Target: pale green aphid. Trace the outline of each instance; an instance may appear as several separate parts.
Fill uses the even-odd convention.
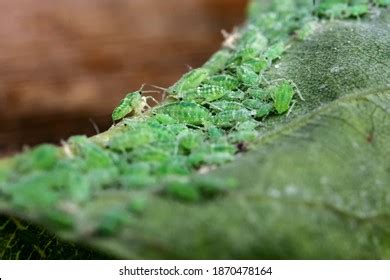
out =
[[[234,110],[224,111],[217,114],[214,118],[214,124],[220,127],[226,128],[231,127],[232,127],[238,123],[243,122],[249,120],[256,115],[255,111],[251,110],[244,109],[240,109],[238,110]]]
[[[259,57],[255,57],[257,58],[250,58],[245,60],[244,64],[249,66],[257,73],[261,73],[268,69],[270,65],[269,60],[268,62],[265,58]]]
[[[130,149],[136,148],[140,146],[146,145],[154,141],[155,137],[153,131],[148,127],[143,127],[139,126],[137,129],[133,129],[125,133],[118,135],[113,136],[110,140],[108,144],[109,147],[114,150],[123,151]]]
[[[198,147],[203,144],[204,138],[203,133],[200,132],[195,130],[186,130],[179,134],[178,137],[179,146],[187,151],[190,151]]]
[[[241,64],[247,60],[254,58],[256,58],[260,56],[260,51],[254,48],[246,47],[248,48],[244,48],[236,52],[235,54],[229,62],[229,67],[236,65],[240,65]]]
[[[269,61],[273,61],[277,59],[279,59],[286,49],[287,48],[283,42],[280,42],[273,45],[266,51],[264,55]]]
[[[256,99],[248,98],[250,99],[245,99],[242,103],[246,108],[252,110],[256,110],[260,109],[266,104],[265,102],[260,100],[261,99]]]
[[[182,101],[183,102],[172,103],[156,108],[156,112],[166,114],[170,116],[176,120],[181,123],[195,125],[204,125],[211,122],[211,115],[209,111],[205,108],[195,103]]]
[[[240,101],[244,99],[245,98],[245,94],[242,90],[238,90],[236,91],[228,91],[224,97],[223,96],[223,100],[232,101]]]
[[[209,60],[201,67],[208,70],[210,75],[213,75],[223,70],[230,59],[232,55],[230,51],[226,49],[221,49],[209,58]]]
[[[205,80],[209,77],[209,73],[210,74],[208,69],[201,68],[197,68],[190,71],[182,76],[174,85],[170,87],[166,90],[168,94],[175,96],[182,97],[181,94],[187,91],[195,89]]]
[[[224,130],[223,130],[219,128],[214,125],[210,125],[207,129],[207,134],[210,140],[214,141],[215,140],[219,140],[223,137],[225,136]]]
[[[306,22],[298,31],[296,31],[297,38],[300,40],[305,40],[313,34],[319,26],[319,24],[318,22],[313,20],[313,21]]]
[[[193,166],[197,168],[203,165],[220,165],[234,160],[234,154],[222,151],[215,151],[211,152],[205,151],[198,151],[200,152],[195,152],[190,155],[189,158],[189,163]]]
[[[191,172],[190,165],[188,164],[188,160],[187,156],[176,155],[176,156],[168,158],[168,159],[162,162],[161,163],[156,169],[156,173],[154,173],[158,176],[177,175],[189,175]]]
[[[261,79],[258,73],[255,72],[253,68],[250,65],[244,64],[237,67],[236,70],[237,75],[240,80],[244,85],[249,87],[256,86],[260,83]]]
[[[85,136],[74,136],[69,138],[68,142],[73,149],[75,153],[74,154],[81,157],[85,161],[85,165],[88,169],[97,168],[104,168],[112,166],[113,162],[108,151],[105,150],[90,139]]]
[[[272,112],[273,110],[274,105],[271,103],[265,103],[262,107],[256,110],[256,118],[262,118],[266,116]]]
[[[390,0],[374,0],[374,1],[377,5],[385,7],[390,5]]]
[[[48,144],[44,144],[40,146],[29,151],[24,154],[17,156],[15,160],[15,169],[20,172],[30,172],[34,170],[49,170],[53,168],[59,159],[60,155],[58,147]]]
[[[198,201],[201,197],[199,192],[197,188],[193,187],[190,183],[187,177],[179,176],[172,176],[165,179],[165,186],[166,184],[165,193],[169,196],[171,196],[177,199],[190,202]]]
[[[194,101],[198,103],[211,102],[222,98],[227,92],[227,90],[223,87],[215,85],[211,85],[205,84],[206,85],[202,85],[197,88],[183,93],[182,95],[185,100],[190,101]]]
[[[287,81],[283,82],[272,89],[271,95],[274,102],[274,107],[279,115],[280,114],[287,112],[295,92],[294,91],[294,87]]]
[[[263,100],[267,100],[271,98],[270,93],[270,92],[264,89],[256,87],[252,88],[249,88],[246,92],[246,94],[249,96],[247,97]]]
[[[212,76],[205,81],[205,84],[210,85],[222,87],[227,90],[234,90],[238,88],[240,83],[238,79],[235,77],[231,75],[227,74],[218,74],[220,75],[216,75]]]
[[[268,39],[263,35],[257,27],[253,25],[249,25],[247,28],[240,37],[237,47],[239,49],[250,48],[255,49],[259,52],[264,51],[266,48],[268,43]]]
[[[123,118],[127,115],[133,112],[136,116],[142,115],[143,110],[146,108],[150,108],[150,107],[147,102],[148,99],[151,99],[157,103],[158,103],[154,98],[150,96],[146,97],[142,96],[142,92],[143,91],[140,90],[133,92],[127,94],[124,99],[122,99],[120,103],[114,110],[112,114],[112,119],[114,122],[119,120]],[[147,91],[150,92],[152,91]]]

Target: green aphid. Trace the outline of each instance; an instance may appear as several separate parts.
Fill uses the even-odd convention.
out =
[[[30,172],[36,170],[50,170],[55,167],[56,163],[60,160],[60,153],[58,147],[48,144],[43,144],[23,154],[16,157],[14,162],[15,166],[15,169],[19,172],[25,173]]]
[[[146,162],[148,163],[161,162],[165,161],[170,158],[172,153],[168,147],[163,148],[151,145],[147,146],[146,146],[138,148],[132,151],[129,156],[132,160],[134,162]],[[175,144],[172,143],[172,152],[175,148]]]
[[[227,90],[234,90],[238,88],[240,83],[238,79],[231,75],[225,74],[221,74],[219,75],[215,75],[211,77],[205,81],[205,84],[210,85],[221,87]]]
[[[194,101],[198,103],[211,102],[215,100],[221,99],[227,92],[227,90],[223,87],[215,85],[210,85],[207,84],[200,86],[197,88],[184,93],[183,94],[183,98],[188,101]]]
[[[182,76],[174,85],[170,87],[166,90],[168,94],[175,96],[182,97],[181,94],[190,90],[195,89],[204,81],[208,78],[210,74],[208,69],[201,68],[197,68],[190,71]]]
[[[286,47],[284,43],[282,42],[280,42],[273,45],[266,51],[264,55],[268,60],[268,61],[272,61],[271,62],[277,59],[279,59],[286,49]]]
[[[368,3],[364,4],[363,3],[361,4],[356,4],[349,7],[348,6],[347,13],[348,15],[354,17],[359,17],[364,15],[368,13],[369,11],[369,7]]]
[[[142,214],[146,208],[148,203],[148,200],[146,196],[144,195],[139,195],[133,198],[132,198],[128,205],[127,210],[128,210],[133,213],[138,214]]]
[[[268,40],[260,31],[257,27],[253,25],[249,25],[245,31],[244,31],[240,37],[237,47],[239,49],[250,48],[255,49],[259,52],[261,52],[265,50],[267,46],[268,42]]]
[[[115,167],[111,167],[109,168],[99,169],[95,169],[88,172],[85,176],[87,177],[88,181],[93,188],[96,189],[101,189],[105,187],[108,187],[115,184],[119,175],[119,170]]]
[[[235,128],[238,131],[252,131],[259,127],[261,124],[261,123],[255,120],[250,120],[238,124]]]
[[[213,75],[223,70],[230,59],[232,55],[230,51],[226,49],[221,49],[211,56],[207,62],[202,66],[203,69],[207,69],[208,70],[210,75]]]
[[[165,193],[169,196],[179,200],[190,202],[194,202],[200,200],[201,197],[198,189],[190,184],[188,178],[184,177],[178,177],[174,176],[176,177],[170,177],[165,179]]]
[[[244,85],[250,87],[259,85],[261,78],[258,73],[255,72],[251,65],[244,64],[242,65],[241,65],[236,68],[236,72],[239,79],[242,83]]]
[[[10,197],[14,206],[20,208],[31,209],[47,209],[47,207],[53,207],[57,203],[61,196],[59,192],[55,190],[64,182],[59,182],[57,177],[52,173],[40,172],[38,173],[36,172],[30,175],[22,177],[15,183],[10,187],[3,190],[4,194]]]
[[[113,136],[110,140],[108,144],[109,148],[119,151],[125,151],[125,150],[137,148],[141,146],[147,145],[155,140],[155,136],[151,128],[144,126],[144,127],[140,126],[136,129],[133,129],[130,131]]]
[[[214,110],[219,112],[229,110],[237,110],[242,109],[244,108],[243,104],[239,102],[222,100],[220,101],[216,101],[212,103],[210,103],[210,108]]]
[[[252,88],[249,88],[246,92],[246,94],[249,96],[247,97],[258,99],[263,101],[271,99],[270,92],[264,89],[256,87]]]
[[[229,140],[233,143],[251,142],[255,141],[258,137],[258,132],[255,130],[246,130],[242,131],[235,131],[229,134]]]
[[[85,136],[74,136],[69,138],[68,142],[75,152],[76,155],[81,157],[85,161],[87,168],[91,169],[96,168],[104,168],[112,166],[113,162],[109,152],[101,147]]]
[[[335,18],[339,18],[348,17],[347,15],[348,5],[348,1],[342,0],[321,0],[316,10],[316,11],[319,15],[328,17],[332,19]]]
[[[156,120],[160,123],[166,125],[172,124],[176,124],[177,122],[176,120],[168,115],[164,114],[157,114],[151,117],[151,118]]]
[[[252,119],[255,115],[255,111],[251,110],[244,109],[240,109],[238,110],[234,110],[224,111],[217,114],[214,118],[214,124],[219,127],[226,128],[232,127],[238,123],[246,121]]]
[[[70,172],[64,171],[68,174],[64,174],[61,176],[65,176],[64,181],[66,182],[65,189],[71,201],[78,202],[78,203],[87,201],[91,196],[91,191],[92,187],[89,181],[88,180],[87,176],[84,174],[77,173],[77,171]]]
[[[157,113],[161,113],[166,114],[170,116],[179,122],[184,124],[195,125],[204,125],[210,123],[211,119],[211,115],[209,111],[205,108],[195,103],[182,101],[182,102],[171,103],[160,107],[156,109]]]
[[[245,97],[245,92],[241,91],[243,90],[238,90],[236,91],[228,91],[224,97],[223,96],[223,100],[230,101],[235,101],[239,102],[243,100]]]
[[[246,47],[248,48],[244,48],[236,52],[235,54],[229,62],[228,66],[230,67],[228,68],[235,67],[236,65],[240,65],[246,61],[251,59],[260,57],[260,51],[254,48]]]
[[[265,58],[257,57],[259,58],[255,58],[247,59],[244,63],[244,64],[249,66],[257,73],[261,73],[268,69],[270,65],[269,60],[268,62]]]
[[[247,109],[252,110],[257,110],[262,108],[266,103],[263,101],[259,99],[248,98],[250,99],[245,99],[242,103]]]
[[[154,98],[150,96],[146,97],[142,96],[142,92],[143,91],[139,90],[134,92],[129,93],[122,99],[120,103],[114,110],[112,114],[112,119],[114,122],[119,120],[123,118],[127,115],[133,112],[136,116],[142,115],[143,110],[146,108],[150,108],[150,107],[147,102],[147,99],[151,99],[158,103]]]
[[[270,102],[268,103],[264,103],[264,105],[260,108],[256,110],[256,113],[255,117],[258,118],[262,118],[268,116],[273,110],[274,105]]]
[[[178,136],[178,143],[180,147],[186,151],[190,151],[202,145],[202,144],[204,140],[204,136],[202,132],[194,130],[189,130],[181,132]]]
[[[294,95],[294,87],[287,81],[283,82],[272,89],[271,94],[272,97],[274,102],[274,107],[276,110],[278,114],[282,114],[288,111],[291,102]]]
[[[132,175],[136,174],[138,175],[149,176],[151,172],[152,168],[150,164],[146,162],[137,162],[129,164],[126,160],[126,162],[120,166],[120,171],[121,175]]]
[[[213,125],[210,125],[207,129],[207,134],[210,140],[213,141],[219,140],[223,137],[225,136],[225,131]]]

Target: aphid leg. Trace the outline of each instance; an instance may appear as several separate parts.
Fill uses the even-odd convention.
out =
[[[150,85],[150,86],[163,91],[162,98],[162,100],[165,100],[166,98],[167,88],[160,87],[155,85]]]
[[[295,82],[291,80],[288,80],[288,81],[295,89],[299,98],[303,101],[305,101],[304,97],[303,97],[301,92]]]
[[[286,115],[288,117],[292,111],[294,107],[297,102],[294,100],[293,101]]]
[[[145,99],[146,102],[149,98],[151,100],[157,104],[159,104],[159,102],[153,97],[151,96],[148,96],[144,97]]]

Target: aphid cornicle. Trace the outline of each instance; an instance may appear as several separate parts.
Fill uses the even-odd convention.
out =
[[[142,96],[142,87],[141,90],[129,93],[122,99],[120,103],[114,110],[112,114],[112,119],[114,122],[119,120],[123,118],[127,115],[133,112],[134,112],[135,115],[142,115],[142,113],[145,107],[150,109],[150,107],[147,102],[148,99],[152,99],[154,102],[158,103],[154,98],[150,96],[146,97]],[[150,92],[152,91],[147,91]]]
[[[185,74],[173,85],[166,90],[167,93],[171,95],[176,96],[180,98],[183,97],[180,95],[184,92],[195,89],[205,80],[208,78],[209,74],[209,70],[207,69],[202,68],[198,68],[192,70]]]

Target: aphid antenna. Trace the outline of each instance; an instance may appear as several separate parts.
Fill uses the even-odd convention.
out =
[[[97,135],[98,133],[99,135],[100,131],[99,128],[95,121],[91,118],[89,118],[89,121],[92,125]]]
[[[152,87],[163,91],[162,95],[162,99],[165,100],[166,98],[166,94],[167,88],[160,87],[155,85],[149,85]]]

